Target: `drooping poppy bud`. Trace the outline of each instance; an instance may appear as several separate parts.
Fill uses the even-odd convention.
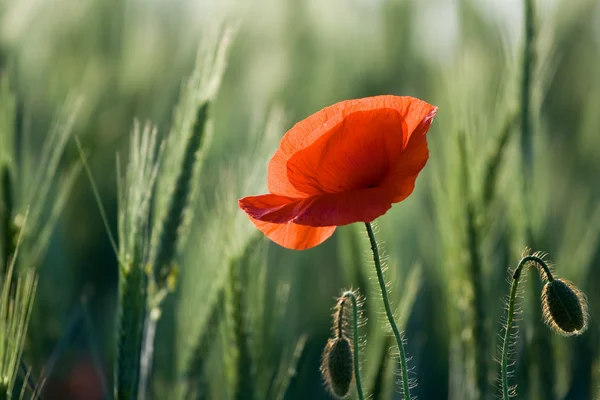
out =
[[[544,317],[545,322],[555,331],[560,334],[567,336],[578,335],[584,332],[587,328],[588,313],[586,300],[584,294],[570,282],[562,279],[553,279],[545,284],[541,297]]]
[[[336,396],[340,398],[344,398],[349,394],[353,379],[353,368],[354,356],[350,340],[346,337],[337,337],[329,340],[323,354],[322,366],[321,369],[326,382],[331,392]]]
[[[362,302],[358,291],[345,291],[338,299],[334,309],[332,331],[333,337],[329,339],[323,353],[322,359],[321,370],[324,380],[330,392],[338,398],[345,398],[350,392],[352,384],[356,381],[358,394],[362,395],[362,389],[360,383],[360,376],[355,357],[359,357],[357,344],[359,319],[360,312],[358,310]]]

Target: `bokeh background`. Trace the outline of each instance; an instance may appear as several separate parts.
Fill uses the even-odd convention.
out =
[[[592,399],[598,391],[598,323],[600,271],[600,3],[594,0],[536,0],[535,68],[532,99],[534,126],[533,180],[530,184],[531,207],[524,209],[520,197],[523,172],[519,152],[519,117],[524,29],[523,2],[516,0],[265,0],[261,1],[125,0],[1,0],[0,5],[0,69],[17,101],[20,127],[29,139],[21,156],[34,172],[42,144],[55,116],[74,96],[82,100],[72,130],[82,143],[114,236],[116,232],[117,194],[116,159],[127,162],[129,136],[135,120],[154,123],[162,136],[168,133],[182,83],[190,76],[200,41],[229,25],[235,31],[222,84],[210,111],[215,136],[206,157],[194,218],[184,254],[179,258],[180,274],[176,291],[168,299],[158,327],[151,399],[179,398],[174,388],[192,383],[200,388],[194,397],[212,399],[251,398],[231,393],[231,376],[249,366],[235,367],[234,346],[228,339],[226,289],[233,264],[242,272],[243,315],[262,314],[261,324],[273,336],[254,338],[268,348],[270,356],[250,367],[265,379],[287,372],[290,359],[297,364],[284,399],[330,399],[319,374],[320,354],[330,333],[331,310],[342,288],[359,288],[366,298],[364,369],[368,389],[382,399],[398,398],[394,358],[387,355],[391,345],[372,278],[369,248],[362,224],[340,228],[324,245],[302,252],[285,250],[261,239],[235,202],[237,197],[262,193],[266,186],[265,167],[282,134],[295,122],[328,105],[341,100],[381,94],[412,95],[440,107],[428,136],[431,156],[413,195],[378,220],[378,237],[387,256],[392,295],[405,333],[412,372],[419,382],[412,392],[421,399],[477,399],[497,395],[498,349],[508,269],[515,266],[525,246],[548,253],[558,275],[571,280],[589,295],[591,328],[582,336],[570,339],[554,335],[541,324],[538,278],[532,275],[525,288],[514,379],[521,399]],[[44,399],[107,399],[113,379],[117,290],[117,262],[87,175],[82,172],[74,185],[39,268],[40,278],[24,356],[34,375],[47,374]],[[63,177],[81,158],[72,139],[67,143],[57,174]],[[488,386],[478,390],[477,373],[483,366]],[[532,225],[534,244],[523,232],[524,220]],[[257,256],[267,259],[261,270],[251,265]],[[475,347],[484,353],[484,366],[473,357]],[[469,229],[478,231],[474,255]],[[492,189],[484,183],[492,170]]]

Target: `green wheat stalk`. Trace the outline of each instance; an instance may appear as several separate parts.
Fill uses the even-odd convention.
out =
[[[190,241],[204,244],[201,249],[197,246],[187,249],[182,261],[186,267],[181,270],[182,277],[177,294],[177,325],[176,332],[177,376],[186,376],[197,354],[196,350],[204,338],[209,318],[220,293],[228,284],[230,261],[240,257],[257,233],[256,229],[250,224],[244,214],[239,212],[236,200],[244,193],[260,190],[263,185],[266,163],[257,163],[256,159],[265,159],[274,151],[283,131],[283,114],[280,108],[275,108],[264,123],[250,129],[247,144],[235,163],[218,176],[220,184],[215,188],[214,201],[213,196],[203,192],[205,203],[198,210],[198,223],[192,231]],[[283,359],[293,358],[295,349],[292,344],[281,358],[282,370],[278,370],[278,378],[284,379],[293,373],[293,368],[288,368]],[[184,398],[189,389],[186,381],[175,382],[176,398]],[[223,352],[218,351],[215,344],[212,348],[212,353],[208,355],[208,360],[223,365]],[[211,388],[223,381],[224,373],[211,379]],[[264,304],[256,304],[250,309],[258,317],[256,312],[264,309]],[[272,390],[278,390],[283,386],[278,379],[277,384],[269,378],[269,382],[273,382]],[[253,338],[252,350],[258,352],[260,347]],[[266,289],[257,283],[246,287]],[[286,303],[277,301],[276,312]],[[275,330],[279,323],[276,319],[270,326]],[[272,371],[270,367],[260,369],[266,373]],[[280,334],[275,337],[269,336],[270,340],[279,340]],[[264,385],[260,384],[261,398],[265,398],[262,394]],[[268,332],[256,337],[262,340]],[[265,271],[251,277],[264,276]],[[262,374],[257,380],[267,379]],[[272,342],[267,341],[269,348],[273,346]],[[214,372],[216,368],[210,368],[210,373]],[[253,303],[258,299],[252,296]],[[270,310],[273,303],[268,303]],[[212,251],[204,251],[206,247]],[[258,298],[265,296],[261,293]]]
[[[59,175],[59,167],[68,143],[73,134],[76,121],[83,104],[82,99],[76,96],[70,97],[61,108],[42,144],[42,149],[38,157],[30,157],[32,142],[30,135],[22,131],[19,121],[21,110],[17,105],[17,100],[11,92],[7,76],[1,75],[0,82],[0,164],[3,183],[4,211],[0,209],[4,234],[13,234],[13,239],[3,245],[3,252],[10,251],[22,227],[25,213],[27,210],[27,230],[23,233],[22,244],[23,249],[22,260],[27,266],[37,268],[45,255],[53,232],[59,217],[64,209],[70,193],[81,171],[81,165],[77,163],[67,169],[66,175]],[[6,260],[10,254],[1,254]]]
[[[228,277],[225,285],[219,292],[211,307],[209,315],[185,373],[186,383],[181,398],[194,398],[209,399],[227,392],[227,397],[234,399],[283,399],[291,381],[296,373],[296,367],[305,344],[306,338],[302,336],[291,347],[285,342],[283,351],[279,350],[279,344],[282,337],[281,329],[289,328],[290,315],[289,303],[289,285],[279,282],[274,299],[268,300],[265,294],[269,288],[265,241],[261,234],[254,232],[240,255],[233,257],[227,267]]]
[[[19,369],[28,326],[35,297],[35,293],[37,286],[37,275],[34,268],[26,269],[15,281],[15,262],[18,256],[18,250],[23,236],[21,232],[18,239],[7,270],[2,276],[2,291],[0,295],[0,399],[12,399],[16,379]],[[24,394],[24,388],[22,388],[21,398]],[[28,220],[26,213],[24,223]]]
[[[483,180],[483,192],[482,199],[483,207],[485,208],[489,207],[496,196],[498,181],[498,175],[500,171],[500,167],[507,148],[513,130],[517,124],[518,120],[516,113],[510,113],[496,138],[496,142],[485,164],[485,170]]]
[[[31,287],[20,284],[34,278],[27,277],[40,266],[59,218],[66,205],[69,196],[81,169],[81,165],[77,163],[66,169],[66,173],[61,173],[61,165],[65,151],[74,130],[76,120],[82,105],[82,99],[75,97],[70,97],[61,108],[41,145],[41,150],[37,152],[38,143],[34,143],[28,129],[24,126],[24,106],[10,90],[8,76],[0,72],[0,233],[2,240],[0,247],[0,268],[7,277],[9,266],[18,278],[10,280],[12,287],[9,297],[15,308],[26,302],[22,297]],[[21,366],[33,398],[40,397],[42,384],[36,386],[27,367]],[[37,336],[47,328],[37,314],[31,321],[31,331]],[[27,312],[27,323],[29,324],[31,310]],[[17,243],[21,249],[17,258]],[[21,391],[23,397],[26,389]]]
[[[70,193],[82,169],[82,164],[76,163],[68,168],[64,175],[58,176],[59,166],[67,145],[73,134],[77,118],[83,105],[83,100],[77,96],[67,100],[55,120],[43,143],[40,158],[35,160],[35,173],[30,173],[31,164],[22,165],[19,172],[18,181],[31,183],[22,188],[23,192],[17,195],[21,204],[30,205],[30,215],[28,219],[27,230],[24,235],[24,246],[26,250],[27,262],[31,265],[38,265],[46,253],[53,230],[66,204]],[[49,203],[47,199],[52,190],[57,191],[53,201]],[[23,145],[30,145],[24,138]],[[20,218],[16,214],[17,222]],[[44,212],[49,209],[49,214]],[[20,211],[22,216],[22,206]],[[20,152],[25,153],[24,149]]]
[[[176,176],[171,195],[167,207],[162,211],[157,228],[152,235],[150,261],[153,266],[158,288],[166,287],[168,277],[173,273],[173,263],[177,252],[177,248],[181,246],[185,233],[181,228],[185,212],[189,209],[195,184],[193,178],[198,176],[196,172],[203,161],[197,156],[200,152],[204,143],[206,123],[209,103],[207,102],[200,105],[197,111],[196,119],[193,130],[189,136],[181,162],[180,173]]]
[[[469,269],[468,274],[473,291],[473,299],[472,306],[474,309],[473,322],[473,332],[475,368],[476,380],[480,398],[484,399],[487,397],[488,385],[488,380],[487,345],[485,328],[486,314],[484,309],[485,301],[483,282],[482,261],[480,253],[481,234],[479,224],[476,223],[476,210],[471,189],[467,161],[467,152],[465,135],[463,131],[458,137],[459,141],[459,156],[461,168],[463,188],[463,192],[466,199],[465,203],[466,227],[467,246],[469,257]]]
[[[152,365],[155,333],[161,313],[161,306],[168,293],[174,289],[179,271],[175,266],[176,259],[183,247],[188,234],[188,227],[193,215],[194,200],[201,177],[201,171],[212,137],[212,130],[208,124],[208,113],[209,107],[217,92],[226,66],[226,61],[233,31],[226,28],[218,40],[208,41],[198,53],[195,70],[184,88],[182,98],[175,112],[175,122],[166,143],[164,166],[159,177],[157,194],[155,200],[156,221],[153,225],[150,241],[149,268],[151,268],[147,299],[148,317],[145,323],[139,386],[140,396],[145,397]]]
[[[8,165],[0,165],[0,234],[2,238],[2,250],[0,254],[2,258],[0,264],[2,268],[2,272],[5,276],[10,266],[11,258],[15,251],[16,246],[15,227],[12,219],[14,207],[14,202],[13,195],[14,191],[12,182],[11,169]]]
[[[291,334],[285,339],[281,332],[294,327],[294,313],[298,303],[304,300],[292,295],[289,282],[284,282],[277,274],[284,271],[278,268],[269,268],[267,249],[268,245],[262,233],[255,231],[247,245],[247,249],[243,258],[241,273],[242,283],[246,293],[245,297],[246,331],[249,333],[247,337],[253,363],[251,370],[256,378],[256,398],[263,399],[283,399],[296,372],[296,368],[305,345],[307,335],[302,335],[298,338]],[[274,298],[270,298],[270,290],[275,287]],[[275,281],[274,285],[268,284]]]
[[[222,289],[215,300],[206,323],[206,329],[202,332],[202,336],[198,340],[197,347],[193,352],[188,369],[185,374],[187,388],[184,398],[195,398],[202,399],[206,397],[204,395],[209,384],[209,379],[206,372],[209,367],[207,360],[211,349],[216,340],[217,331],[223,312],[224,305],[226,301],[225,294],[225,290]]]
[[[117,315],[117,354],[115,362],[114,397],[118,399],[137,399],[141,354],[142,332],[146,315],[148,248],[148,232],[151,204],[151,197],[154,189],[163,147],[157,144],[157,131],[147,124],[143,130],[136,122],[131,135],[129,161],[125,175],[121,174],[119,161],[117,165],[119,180],[118,192],[119,198],[118,225],[119,295]]]
[[[533,163],[533,127],[531,103],[532,95],[532,76],[535,66],[535,51],[534,47],[535,33],[535,13],[534,0],[524,0],[525,14],[525,40],[524,44],[521,83],[521,136],[520,147],[522,164],[524,171],[523,190],[525,194],[532,179]]]

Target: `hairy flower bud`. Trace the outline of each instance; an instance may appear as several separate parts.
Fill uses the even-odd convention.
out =
[[[348,395],[353,379],[353,358],[354,356],[350,340],[345,336],[334,338],[329,340],[323,354],[322,366],[321,369],[326,382],[332,393],[338,397],[342,398]]]
[[[541,297],[544,317],[545,322],[554,330],[558,333],[567,336],[578,335],[584,332],[587,328],[588,315],[587,304],[584,294],[570,282],[562,279],[555,279],[545,284]]]

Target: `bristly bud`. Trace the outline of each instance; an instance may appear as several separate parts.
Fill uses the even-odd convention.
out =
[[[355,357],[353,343],[354,336],[352,332],[349,328],[349,324],[353,321],[352,313],[354,301],[361,302],[360,297],[357,291],[346,291],[338,298],[333,315],[332,337],[328,342],[324,350],[322,358],[321,371],[324,379],[331,393],[338,398],[345,398],[349,393],[354,380]]]
[[[346,397],[349,393],[354,378],[353,369],[354,356],[350,340],[344,336],[329,339],[324,351],[321,370],[325,380],[331,392],[336,396],[340,398]]]
[[[562,335],[567,336],[579,335],[587,329],[588,317],[587,303],[584,294],[570,282],[562,279],[555,279],[546,283],[541,296],[545,323],[556,332]]]

